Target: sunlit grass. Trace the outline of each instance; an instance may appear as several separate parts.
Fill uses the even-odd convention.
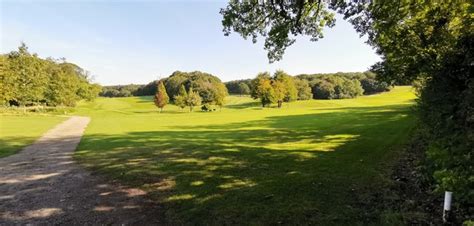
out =
[[[364,215],[364,209],[359,207],[365,202],[359,198],[369,195],[386,184],[387,172],[398,153],[397,147],[408,137],[414,121],[410,108],[415,97],[410,87],[398,87],[389,93],[344,100],[317,100],[299,101],[284,105],[282,109],[272,108],[261,109],[258,102],[248,97],[231,96],[227,98],[227,106],[215,112],[188,112],[171,105],[165,107],[164,113],[160,113],[149,97],[113,98],[100,98],[93,103],[82,103],[75,113],[91,116],[92,120],[76,153],[76,158],[84,165],[109,177],[146,190],[151,197],[163,205],[165,220],[171,224],[193,223],[218,225],[225,224],[347,224],[372,222],[375,218]]]
[[[4,157],[15,153],[19,151],[23,147],[28,145],[32,143],[44,133],[58,124],[62,121],[66,119],[65,117],[55,116],[51,116],[35,115],[31,114],[29,115],[0,115],[0,157]]]

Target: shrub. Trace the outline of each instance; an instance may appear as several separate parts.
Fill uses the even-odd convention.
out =
[[[377,93],[381,92],[390,91],[392,88],[393,87],[388,84],[389,83],[377,81],[376,79],[370,78],[364,78],[360,80],[360,84],[361,83],[365,95]]]

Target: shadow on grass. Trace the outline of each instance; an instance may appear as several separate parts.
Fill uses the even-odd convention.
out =
[[[368,214],[363,208],[365,204],[361,197],[366,197],[385,184],[386,171],[397,154],[397,150],[391,148],[405,139],[412,127],[413,119],[406,104],[393,106],[337,109],[332,112],[298,115],[269,117],[263,120],[204,126],[177,126],[161,131],[131,132],[125,135],[117,136],[102,134],[87,135],[83,138],[76,156],[85,166],[132,186],[139,186],[147,190],[153,199],[158,200],[166,207],[166,221],[172,224],[190,223],[219,225],[226,224],[336,224],[371,223],[377,216]]]

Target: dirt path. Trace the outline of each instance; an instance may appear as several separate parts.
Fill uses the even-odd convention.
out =
[[[158,206],[146,199],[143,191],[136,189],[131,189],[115,184],[107,184],[104,179],[92,175],[74,162],[72,156],[90,119],[86,117],[72,117],[49,131],[33,144],[25,148],[18,154],[0,159],[0,225],[23,224],[138,224],[159,224],[160,212]]]

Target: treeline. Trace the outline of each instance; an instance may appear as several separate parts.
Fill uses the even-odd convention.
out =
[[[128,84],[130,85],[123,85],[107,86],[103,86],[101,91],[98,96],[109,97],[120,97],[141,96],[137,91],[145,85]]]
[[[311,74],[303,74],[292,77],[292,80],[298,93],[297,98],[298,100],[315,99],[336,99],[353,98],[362,95],[366,95],[388,91],[393,87],[391,85],[385,82],[378,81],[375,73],[368,71],[366,72],[343,73]],[[255,92],[255,80],[247,79],[227,82],[225,84],[230,93],[242,95],[250,94]],[[287,74],[282,71],[278,71],[276,74]],[[257,78],[261,77],[261,73],[258,77]]]
[[[237,80],[231,81],[225,83],[227,89],[230,94],[249,95],[251,91],[252,83],[252,79],[245,79],[241,80]]]
[[[80,100],[92,100],[97,96],[102,88],[97,84],[92,84],[88,73],[77,65],[61,60],[57,60],[50,58],[42,59],[36,54],[29,53],[27,46],[23,43],[18,49],[7,54],[0,54],[0,67],[1,71],[0,78],[0,85],[1,89],[0,96],[0,104],[6,106],[35,106],[39,105],[46,106],[74,106]]]
[[[391,85],[385,82],[379,81],[376,78],[376,74],[372,72],[368,71],[366,72],[356,72],[344,73],[340,72],[336,73],[316,74],[310,74],[312,75],[305,74],[297,75],[296,77],[307,81],[311,87],[314,99],[338,99],[353,98],[362,95],[366,95],[388,91],[393,87]]]
[[[158,86],[161,80],[164,84],[171,101],[174,101],[174,96],[177,95],[181,85],[184,85],[187,91],[191,86],[203,99],[203,103],[209,103],[213,102],[217,103],[222,102],[222,96],[226,96],[228,92],[226,87],[219,78],[208,73],[198,71],[188,72],[175,71],[168,77],[160,80],[156,80],[144,85],[128,84],[130,85],[104,86],[99,95],[105,97],[117,97],[140,96],[152,96],[156,94]]]

